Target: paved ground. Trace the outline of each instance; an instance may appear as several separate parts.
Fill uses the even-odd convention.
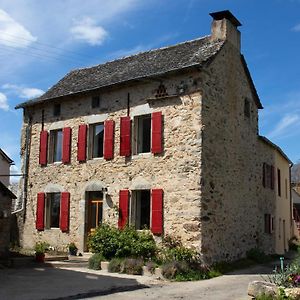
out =
[[[0,300],[20,300],[61,299],[126,299],[180,299],[235,300],[248,299],[246,293],[248,283],[253,280],[261,280],[261,274],[269,274],[272,270],[272,266],[260,266],[212,279],[208,280],[194,282],[172,283],[155,279],[145,276],[135,276],[115,274],[111,274],[104,271],[95,271],[89,270],[83,267],[65,266],[58,265],[57,267],[45,266],[41,265],[28,268],[4,269],[0,270]]]

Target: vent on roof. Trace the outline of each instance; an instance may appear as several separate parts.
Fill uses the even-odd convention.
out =
[[[168,94],[165,86],[161,83],[156,91],[155,96],[157,98],[159,98],[168,96]]]

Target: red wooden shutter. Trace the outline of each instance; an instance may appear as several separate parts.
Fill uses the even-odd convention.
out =
[[[155,112],[153,113],[152,114],[152,135],[151,152],[155,154],[158,154],[162,152],[162,113],[160,112]]]
[[[130,156],[131,152],[131,124],[130,117],[128,116],[124,117],[121,117],[120,122],[120,155],[123,156]]]
[[[271,176],[270,181],[270,186],[273,191],[274,189],[275,175],[275,170],[273,164],[271,167],[271,171],[270,178]]]
[[[60,228],[62,232],[67,232],[69,229],[69,211],[70,193],[68,192],[62,192],[61,194],[60,213]]]
[[[86,161],[86,155],[87,137],[87,125],[83,124],[84,125],[79,125],[78,136],[78,142],[77,147],[78,145],[77,154],[77,158],[79,162],[83,162]]]
[[[46,165],[47,163],[47,158],[48,140],[48,132],[46,131],[41,131],[40,134],[40,144],[39,157],[39,161],[40,165]]]
[[[63,129],[63,144],[62,161],[64,163],[70,163],[71,147],[71,128],[69,127],[67,127]]]
[[[119,229],[123,229],[125,226],[128,220],[129,199],[129,190],[120,190],[119,195],[119,216],[118,225]]]
[[[44,219],[45,201],[45,193],[38,193],[37,196],[37,200],[36,217],[36,229],[39,230],[44,230]]]
[[[104,123],[104,157],[106,160],[113,159],[114,151],[114,121],[112,120],[106,120]]]
[[[153,234],[159,235],[163,233],[163,190],[161,189],[153,189],[152,192],[152,215],[151,230]]]

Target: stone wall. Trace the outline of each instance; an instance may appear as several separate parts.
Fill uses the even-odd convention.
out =
[[[166,234],[180,235],[184,242],[199,248],[200,244],[199,227],[200,205],[200,188],[201,136],[200,132],[201,124],[201,95],[198,78],[200,74],[196,73],[168,78],[163,81],[167,89],[169,96],[160,100],[147,101],[148,97],[152,99],[159,82],[153,81],[101,92],[101,109],[91,109],[91,97],[87,96],[68,99],[61,103],[61,117],[57,118],[52,116],[52,105],[37,106],[26,114],[32,113],[32,127],[26,215],[24,226],[23,243],[24,248],[31,248],[37,240],[47,240],[51,245],[62,248],[72,241],[80,246],[81,251],[84,247],[85,217],[85,193],[90,185],[97,184],[107,189],[104,204],[104,221],[117,225],[117,215],[114,206],[118,206],[119,189],[138,189],[142,186],[149,188],[162,188],[164,192],[164,230]],[[163,117],[163,153],[159,155],[147,154],[140,154],[126,158],[119,156],[120,124],[120,117],[127,115],[127,96],[130,92],[130,117],[161,110]],[[85,163],[77,163],[77,137],[79,124],[98,122],[107,119],[115,120],[115,129],[114,160],[108,161],[101,158],[89,160]],[[63,233],[58,229],[45,230],[41,232],[36,231],[35,226],[37,193],[45,191],[52,187],[62,191],[67,191],[71,193],[70,216],[70,229],[69,233]],[[72,143],[71,164],[66,165],[59,163],[48,164],[45,168],[39,165],[39,135],[41,130],[42,110],[44,110],[44,129],[48,130],[66,127],[72,127]],[[177,94],[177,86],[183,82],[188,86],[185,96],[170,96]],[[24,147],[26,122],[24,124],[22,134],[22,150]]]

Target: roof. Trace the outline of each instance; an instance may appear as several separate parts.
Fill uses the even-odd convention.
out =
[[[11,165],[15,164],[14,163],[14,161],[8,157],[8,156],[0,147],[0,155]]]
[[[16,106],[16,108],[21,108],[43,102],[47,100],[94,90],[144,78],[154,77],[179,70],[197,66],[201,66],[217,54],[225,42],[221,40],[212,41],[209,35],[206,37],[185,42],[176,45],[153,50],[126,57],[102,64],[92,67],[74,70],[69,73],[45,93],[39,97],[22,103]]]
[[[259,134],[258,138],[276,150],[288,161],[290,165],[293,165],[292,161],[288,158],[288,157],[279,146],[278,146],[272,142],[267,138],[263,136],[260,136]]]
[[[17,198],[15,194],[13,193],[0,181],[0,190],[3,194],[8,196],[12,199],[16,199]]]

